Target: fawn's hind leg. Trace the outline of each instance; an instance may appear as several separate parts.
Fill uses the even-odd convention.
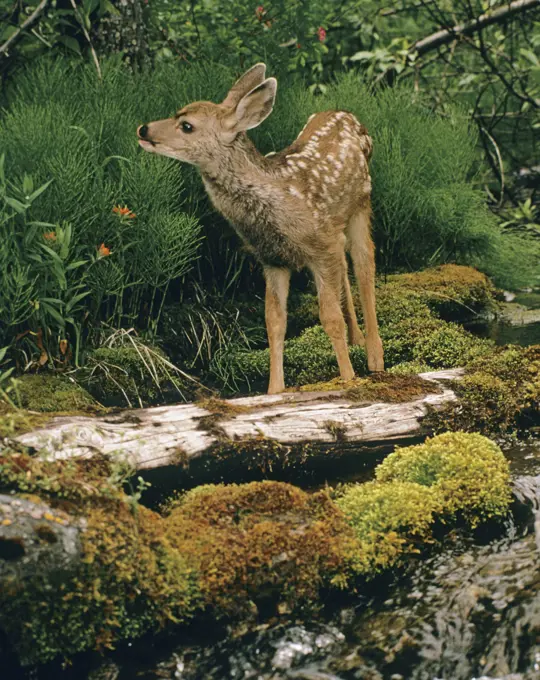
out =
[[[338,256],[332,262],[323,264],[319,263],[313,270],[318,293],[321,324],[331,340],[337,358],[341,379],[350,380],[355,376],[350,360],[346,338],[346,326],[341,306],[343,282],[346,271],[342,257]]]
[[[266,281],[265,314],[267,332],[270,350],[270,375],[268,393],[273,394],[281,392],[285,389],[283,365],[283,356],[287,319],[287,301],[290,279],[290,271],[283,268],[265,267],[264,272]]]
[[[369,206],[355,214],[347,227],[347,234],[356,277],[358,284],[363,313],[366,332],[366,349],[369,371],[384,371],[384,360],[382,343],[380,338],[376,313],[375,290],[375,253],[374,244],[371,235],[371,223],[370,219],[371,211]]]
[[[348,331],[348,344],[365,346],[365,338],[358,324],[356,312],[350,286],[346,257],[345,259],[344,268],[344,273],[342,291],[342,309]]]

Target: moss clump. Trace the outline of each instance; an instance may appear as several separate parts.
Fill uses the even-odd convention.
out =
[[[0,459],[0,487],[44,496],[55,509],[59,503],[73,515],[83,517],[87,525],[81,536],[81,561],[74,572],[54,582],[35,582],[0,592],[0,625],[26,663],[34,663],[92,648],[113,647],[117,641],[138,636],[170,622],[187,621],[203,611],[222,619],[317,605],[321,591],[336,588],[355,588],[378,573],[401,564],[433,541],[432,526],[438,517],[450,522],[462,517],[473,527],[489,518],[504,516],[510,500],[508,468],[497,446],[480,436],[461,433],[437,437],[420,446],[399,450],[377,469],[377,481],[348,487],[333,500],[326,492],[310,494],[282,482],[257,482],[241,485],[205,485],[170,503],[163,517],[145,508],[121,490],[127,474],[103,459],[94,461],[46,461],[25,453],[9,452]]]
[[[75,382],[61,375],[41,373],[39,374],[25,374],[16,379],[15,386],[15,394],[21,407],[30,411],[51,412],[94,412],[101,407],[85,389]]]
[[[418,374],[430,372],[436,370],[424,363],[416,361],[407,361],[395,365],[389,368],[387,372],[390,374],[401,375],[418,375]]]
[[[386,373],[378,373],[362,378],[355,378],[350,381],[344,381],[339,378],[324,382],[301,386],[300,391],[331,391],[335,390],[342,391],[344,398],[357,402],[372,402],[377,401],[393,403],[406,402],[426,394],[441,392],[441,388],[433,382],[421,378],[416,375],[409,375]]]
[[[432,541],[431,528],[437,514],[440,510],[440,502],[433,490],[409,481],[396,481],[386,484],[375,482],[355,485],[347,490],[344,494],[336,499],[336,504],[344,513],[353,529],[358,542],[358,547],[355,557],[355,571],[369,576],[397,565],[413,553],[419,553],[424,544]]]
[[[30,413],[0,400],[0,439],[5,438],[14,437],[18,435],[44,426],[51,419],[51,415],[40,413]]]
[[[476,337],[459,326],[451,323],[447,323],[425,336],[418,338],[413,350],[413,359],[435,368],[449,368],[466,366],[479,356],[487,355],[493,348],[493,343]]]
[[[273,602],[291,609],[303,604],[316,602],[321,587],[346,583],[346,564],[354,548],[354,538],[340,511],[325,493],[308,494],[288,484],[266,481],[241,485],[215,486],[209,485],[190,492],[171,510],[167,520],[167,537],[199,575],[199,584],[205,603],[213,608],[217,616],[229,616],[252,611],[254,604]]]
[[[389,285],[403,291],[411,291],[419,295],[419,297],[443,318],[461,318],[469,313],[496,309],[495,296],[496,291],[487,276],[471,267],[450,264],[435,267],[423,271],[389,276],[387,280]]]
[[[479,431],[484,433],[499,432],[529,427],[540,421],[540,345],[524,348],[517,347],[499,348],[489,354],[478,358],[471,363],[464,378],[454,384],[454,389],[459,399],[457,403],[448,403],[443,409],[430,413],[425,420],[425,425],[436,431],[451,430]]]
[[[393,483],[397,482],[414,483],[433,491],[440,506],[438,510],[442,516],[455,520],[457,516],[464,519],[472,528],[489,518],[506,516],[511,499],[509,465],[499,447],[488,439],[478,434],[468,434],[461,432],[449,432],[428,440],[420,445],[397,449],[376,469],[376,477],[379,482]]]
[[[476,337],[459,326],[442,319],[437,315],[456,316],[453,312],[483,309],[493,306],[494,289],[484,275],[471,268],[454,265],[446,265],[432,270],[390,277],[388,282],[377,286],[377,313],[387,369],[400,364],[413,362],[425,369],[464,366],[490,351],[494,343]],[[316,296],[306,293],[296,297],[290,313],[294,320],[294,329],[310,326],[297,336],[286,341],[284,355],[285,380],[287,385],[299,386],[325,382],[339,376],[337,362],[330,340],[318,324],[318,305]],[[218,384],[234,385],[236,389],[262,390],[266,388],[269,371],[269,350],[265,349],[221,354],[210,369]],[[349,353],[356,373],[361,376],[368,371],[364,347],[350,346]]]
[[[81,539],[81,563],[75,572],[54,588],[49,584],[34,582],[18,592],[5,593],[0,598],[1,606],[0,623],[25,663],[45,662],[59,655],[71,655],[82,650],[112,648],[117,641],[137,637],[150,630],[157,630],[167,622],[186,621],[191,617],[199,598],[196,578],[179,552],[172,549],[165,536],[162,518],[141,506],[135,514],[129,504],[119,502],[94,506],[85,513],[87,524]]]
[[[111,406],[144,406],[158,403],[164,400],[167,393],[179,399],[193,395],[193,384],[182,379],[161,350],[137,343],[133,345],[102,347],[90,353],[86,366],[82,374],[83,383],[92,395],[104,404]]]
[[[45,662],[60,654],[65,656],[87,649],[112,647],[116,641],[139,636],[147,630],[155,630],[169,621],[184,621],[190,618],[200,599],[196,577],[188,567],[182,555],[173,549],[166,537],[163,518],[143,507],[121,490],[127,471],[113,467],[106,461],[45,461],[25,453],[3,452],[0,462],[0,487],[46,496],[53,507],[60,506],[69,510],[70,514],[83,517],[84,528],[80,536],[81,561],[73,573],[63,575],[59,584],[37,579],[21,588],[17,584],[0,594],[0,625],[25,663]]]

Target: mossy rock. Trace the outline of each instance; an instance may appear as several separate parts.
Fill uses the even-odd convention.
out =
[[[433,491],[439,505],[438,512],[444,517],[455,520],[457,516],[464,519],[471,528],[494,517],[502,518],[507,514],[511,498],[509,464],[501,450],[496,444],[480,434],[457,432],[449,432],[432,438],[420,445],[404,448],[398,448],[376,468],[377,482],[394,483],[415,483]]]
[[[445,319],[465,318],[472,313],[495,311],[497,307],[495,300],[496,290],[486,275],[471,267],[452,264],[448,264],[418,272],[392,275],[387,278],[388,284],[401,290],[414,292],[440,316]]]
[[[445,405],[440,411],[431,412],[424,421],[425,426],[437,432],[448,430],[480,431],[487,434],[512,430],[527,429],[538,424],[540,420],[540,345],[525,348],[514,346],[494,349],[491,353],[478,357],[468,366],[466,375],[453,385],[459,401]]]
[[[170,623],[187,622],[206,611],[216,618],[252,618],[257,614],[317,607],[321,593],[334,589],[358,589],[381,571],[400,566],[435,542],[432,529],[438,518],[448,522],[464,517],[471,528],[488,519],[504,517],[510,501],[508,466],[497,446],[479,435],[458,434],[437,436],[422,446],[399,449],[377,469],[377,481],[353,485],[337,492],[333,500],[326,491],[309,494],[289,484],[268,481],[239,485],[204,485],[170,502],[162,515],[139,505],[136,497],[127,496],[122,489],[127,473],[107,460],[47,460],[23,452],[5,451],[0,459],[0,489],[44,496],[49,504],[85,518],[86,528],[81,537],[81,562],[75,571],[52,583],[41,580],[0,593],[0,625],[26,663],[39,663],[87,649],[112,648],[119,641],[138,637]]]
[[[345,585],[347,581],[347,562],[355,548],[354,538],[342,514],[325,492],[309,494],[286,483],[266,481],[240,485],[208,485],[191,491],[171,509],[166,521],[169,540],[200,575],[200,587],[206,602],[218,616],[244,615],[263,602],[292,609],[300,605],[316,604],[321,588],[337,584]]]
[[[412,554],[418,554],[428,543],[433,542],[431,531],[436,515],[441,509],[440,501],[434,491],[416,483],[400,480],[385,484],[373,482],[354,485],[336,499],[336,504],[344,513],[353,529],[358,542],[354,563],[355,570],[369,578],[380,571],[396,566],[405,560]]]
[[[99,405],[91,395],[80,385],[64,376],[50,373],[41,373],[39,374],[24,374],[16,379],[14,394],[21,408],[29,411],[74,413],[85,412],[94,412],[99,409]]]
[[[161,350],[153,347],[124,345],[115,347],[101,347],[91,352],[88,357],[86,366],[81,373],[81,380],[90,393],[106,406],[127,406],[131,407],[153,405],[169,400],[179,401],[193,397],[193,383],[183,379],[170,365],[166,356]]]

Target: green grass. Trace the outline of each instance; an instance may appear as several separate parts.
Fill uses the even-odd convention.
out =
[[[229,300],[263,291],[262,274],[242,252],[232,230],[211,209],[195,169],[171,160],[142,153],[137,144],[135,131],[138,124],[171,115],[177,108],[195,99],[221,100],[237,75],[224,66],[202,62],[195,65],[159,65],[150,72],[133,74],[113,60],[102,63],[103,79],[99,82],[93,67],[46,59],[19,75],[5,94],[6,108],[0,113],[0,147],[5,155],[5,195],[26,184],[30,175],[34,188],[53,181],[21,215],[0,203],[0,263],[7,275],[0,288],[1,344],[9,344],[15,335],[42,327],[50,355],[63,336],[78,346],[92,340],[92,329],[103,321],[113,326],[150,331],[155,336],[165,300],[192,306],[188,317],[199,317],[196,290],[212,290]],[[353,73],[339,78],[322,96],[314,96],[294,77],[281,79],[274,113],[252,134],[263,153],[284,147],[294,139],[312,112],[330,108],[351,109],[367,126],[376,144],[371,168],[374,180],[374,234],[378,247],[379,271],[413,269],[448,261],[471,263],[493,275],[499,284],[511,287],[529,282],[536,261],[528,243],[502,234],[481,193],[472,187],[476,138],[465,115],[458,111],[443,118],[435,115],[415,92],[400,87],[372,93]],[[70,235],[62,261],[65,272],[53,272],[52,254],[43,255],[43,233],[61,229]],[[135,219],[121,219],[111,211],[115,205],[127,205],[136,215]],[[101,243],[111,250],[111,256],[95,259]],[[200,350],[200,343],[195,343],[190,362]],[[72,299],[84,293],[76,306]]]

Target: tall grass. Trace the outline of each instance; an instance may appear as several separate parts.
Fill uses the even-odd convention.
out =
[[[103,79],[98,81],[93,67],[46,60],[21,75],[5,94],[6,105],[0,116],[0,149],[5,155],[4,196],[17,195],[24,204],[25,186],[39,187],[52,182],[19,213],[0,201],[2,231],[0,261],[9,275],[0,292],[0,309],[13,312],[7,329],[3,310],[0,347],[13,334],[39,328],[48,321],[38,315],[46,310],[57,339],[71,333],[67,310],[70,296],[85,295],[69,308],[76,310],[77,335],[103,320],[115,326],[155,328],[166,297],[190,305],[190,290],[206,289],[229,299],[262,286],[262,278],[242,252],[230,228],[211,210],[196,171],[178,162],[144,153],[138,148],[135,131],[139,123],[168,116],[187,102],[199,99],[221,100],[237,75],[219,64],[162,65],[150,72],[133,74],[113,60],[102,64]],[[465,115],[458,111],[445,118],[437,117],[413,91],[398,88],[372,93],[353,73],[338,79],[322,96],[314,96],[297,79],[281,79],[275,111],[253,135],[263,153],[284,147],[294,139],[311,112],[340,107],[354,112],[368,128],[376,146],[372,160],[374,220],[380,270],[413,269],[449,261],[476,264],[507,286],[524,284],[531,273],[535,260],[521,240],[506,238],[471,181],[476,158],[474,150],[476,140]],[[50,274],[55,252],[66,268],[80,261],[63,280]],[[112,208],[126,205],[136,217],[119,217]],[[55,232],[55,243],[44,242],[44,232]],[[60,252],[69,235],[69,245]]]

